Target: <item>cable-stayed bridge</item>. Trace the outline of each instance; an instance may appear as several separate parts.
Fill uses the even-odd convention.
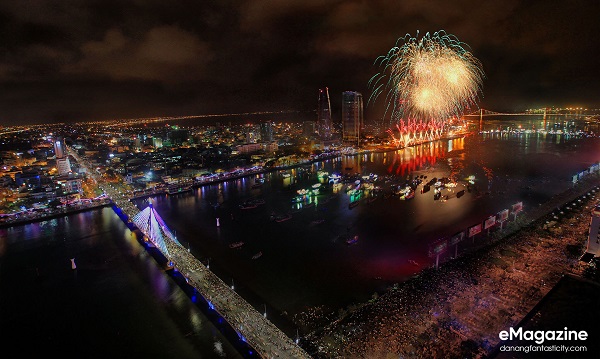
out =
[[[237,333],[239,339],[249,344],[263,358],[311,358],[308,354],[292,340],[267,319],[264,314],[260,313],[182,246],[150,203],[150,205],[132,217],[132,221],[143,234],[144,239],[160,250],[163,254],[186,279],[188,283],[198,290],[201,295],[207,300],[210,308],[218,312],[231,326]]]

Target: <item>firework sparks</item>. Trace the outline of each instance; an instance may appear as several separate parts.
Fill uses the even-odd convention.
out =
[[[376,101],[379,96],[384,94],[387,106],[385,116],[389,118],[390,127],[420,129],[421,133],[411,132],[400,133],[400,137],[418,138],[425,139],[438,136],[450,119],[461,117],[468,108],[475,106],[480,92],[484,74],[481,68],[481,63],[467,49],[467,45],[459,41],[455,36],[440,31],[432,34],[428,33],[420,38],[407,35],[397,41],[396,45],[384,56],[379,56],[375,63],[383,69],[369,80],[369,86],[372,90],[369,103]],[[404,127],[404,121],[415,125]]]

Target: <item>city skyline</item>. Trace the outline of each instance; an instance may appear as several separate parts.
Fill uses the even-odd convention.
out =
[[[377,71],[373,63],[403,36],[444,30],[457,36],[481,62],[485,75],[480,106],[489,110],[512,111],[533,107],[598,107],[600,75],[596,65],[597,49],[595,35],[599,26],[595,19],[600,12],[599,4],[578,1],[487,4],[469,1],[459,4],[410,2],[296,1],[277,3],[262,1],[205,2],[195,7],[183,2],[138,5],[133,2],[74,3],[43,1],[27,6],[6,3],[0,6],[4,39],[0,64],[0,123],[4,125],[85,121],[127,118],[258,112],[296,111],[301,120],[316,119],[314,94],[319,88],[329,87],[333,120],[340,120],[343,91],[356,91],[368,96],[367,82]],[[380,115],[377,107],[365,106],[365,120],[373,120]]]

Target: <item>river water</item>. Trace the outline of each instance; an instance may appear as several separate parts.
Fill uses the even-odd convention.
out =
[[[600,160],[598,139],[534,133],[503,134],[488,133],[435,142],[391,152],[346,156],[298,168],[204,186],[192,193],[152,198],[155,208],[184,244],[227,283],[234,284],[238,291],[259,309],[267,304],[268,311],[292,314],[313,306],[339,307],[367,299],[374,293],[411,276],[433,262],[428,256],[428,246],[437,239],[459,232],[520,201],[526,210],[539,205],[571,185],[572,176]],[[373,203],[363,198],[358,206],[349,209],[350,196],[344,189],[336,190],[317,177],[319,171],[341,174],[378,175],[378,183],[385,190],[392,184],[423,176],[440,178],[452,176],[457,179],[458,187],[441,192],[448,200],[434,200],[433,191],[418,193],[412,200],[384,199],[381,195]],[[522,118],[499,118],[486,121],[481,130],[516,128],[527,129],[543,127],[542,119]],[[291,202],[298,190],[309,189],[322,182],[319,195],[299,204]],[[240,204],[253,199],[265,200],[254,209],[240,209]],[[594,131],[583,120],[568,123],[572,127]],[[283,222],[272,221],[273,215],[290,213],[292,218]],[[349,246],[343,238],[358,236],[358,242]],[[243,246],[232,250],[228,245],[243,241]],[[547,128],[565,128],[548,120]],[[457,199],[456,192],[465,188],[465,195]],[[265,183],[259,188],[253,186],[259,179]],[[473,184],[468,184],[468,176],[474,176]],[[138,201],[142,209],[148,201]],[[252,259],[258,253],[263,253],[258,259]]]
[[[266,310],[268,317],[292,336],[296,331],[291,319],[293,315],[315,307],[339,308],[368,299],[373,294],[412,276],[434,263],[428,255],[429,245],[436,240],[457,233],[522,200],[525,212],[572,185],[572,177],[600,159],[600,140],[595,137],[526,133],[487,132],[500,129],[566,128],[558,119],[543,123],[541,118],[499,117],[469,124],[486,132],[450,140],[442,140],[396,151],[342,157],[301,167],[204,186],[191,193],[151,198],[153,205],[181,242],[260,311]],[[168,342],[179,343],[187,351],[235,356],[235,351],[182,293],[133,242],[132,235],[109,208],[53,220],[0,230],[0,253],[2,260],[2,303],[16,306],[19,311],[34,313],[26,319],[34,323],[43,311],[44,317],[62,302],[67,306],[46,318],[52,323],[71,313],[70,306],[75,306],[81,322],[99,322],[106,326],[143,327],[143,333],[154,341],[161,340],[154,335],[170,333]],[[371,202],[367,190],[356,207],[349,208],[348,184],[335,186],[317,176],[319,171],[344,175],[377,176],[382,192]],[[421,183],[413,199],[401,200],[396,196],[384,196],[393,185],[419,178],[427,181],[433,178],[451,177],[457,180],[457,188],[443,190],[441,200],[434,200],[433,191],[420,194]],[[30,296],[50,290],[57,298],[32,312],[35,302]],[[319,194],[298,203],[292,202],[299,190],[312,188],[320,182]],[[598,126],[574,119],[568,126],[598,134]],[[80,265],[75,276],[64,260],[76,255]],[[241,210],[240,205],[251,199],[265,201],[255,208]],[[94,311],[80,308],[78,296],[84,296]],[[287,213],[292,214],[289,220],[278,222],[272,218]],[[94,329],[91,324],[82,326],[92,334],[107,328]],[[162,315],[146,317],[142,310],[157,311]],[[18,320],[4,309],[2,319]],[[77,286],[83,287],[86,294],[72,294]],[[142,209],[149,204],[147,199],[135,202]],[[356,244],[348,245],[345,238],[358,237]],[[16,293],[15,299],[7,300],[7,291]],[[229,248],[234,242],[244,242],[240,248]],[[20,280],[25,280],[27,291],[19,288]],[[101,321],[109,313],[117,320]],[[6,279],[20,272],[21,279]],[[463,188],[466,194],[458,199],[457,194]],[[141,311],[135,301],[146,303]],[[41,329],[48,331],[52,324],[44,324]],[[170,344],[159,350],[174,350]],[[265,182],[262,186],[252,186],[259,181]]]
[[[0,343],[2,347],[2,358],[27,358],[56,356],[79,358],[137,358],[141,357],[188,358],[241,358],[237,351],[211,323],[172,279],[163,272],[137,241],[132,233],[109,206],[60,218],[0,230]],[[70,258],[74,258],[76,269],[72,269]]]

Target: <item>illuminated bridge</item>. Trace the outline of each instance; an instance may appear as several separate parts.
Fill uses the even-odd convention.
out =
[[[218,312],[231,326],[236,332],[239,338],[249,344],[263,358],[311,358],[308,354],[293,341],[219,278],[208,269],[185,248],[179,242],[158,214],[151,204],[147,208],[131,217],[133,222],[144,235],[144,240],[160,250],[195,289],[206,299],[210,308]]]
[[[468,117],[498,116],[542,116],[545,118],[548,116],[563,116],[580,117],[584,117],[589,116],[580,112],[572,113],[562,113],[550,112],[546,109],[543,113],[521,112],[517,113],[505,113],[493,111],[485,109],[480,109],[472,113],[463,115],[463,116]]]

